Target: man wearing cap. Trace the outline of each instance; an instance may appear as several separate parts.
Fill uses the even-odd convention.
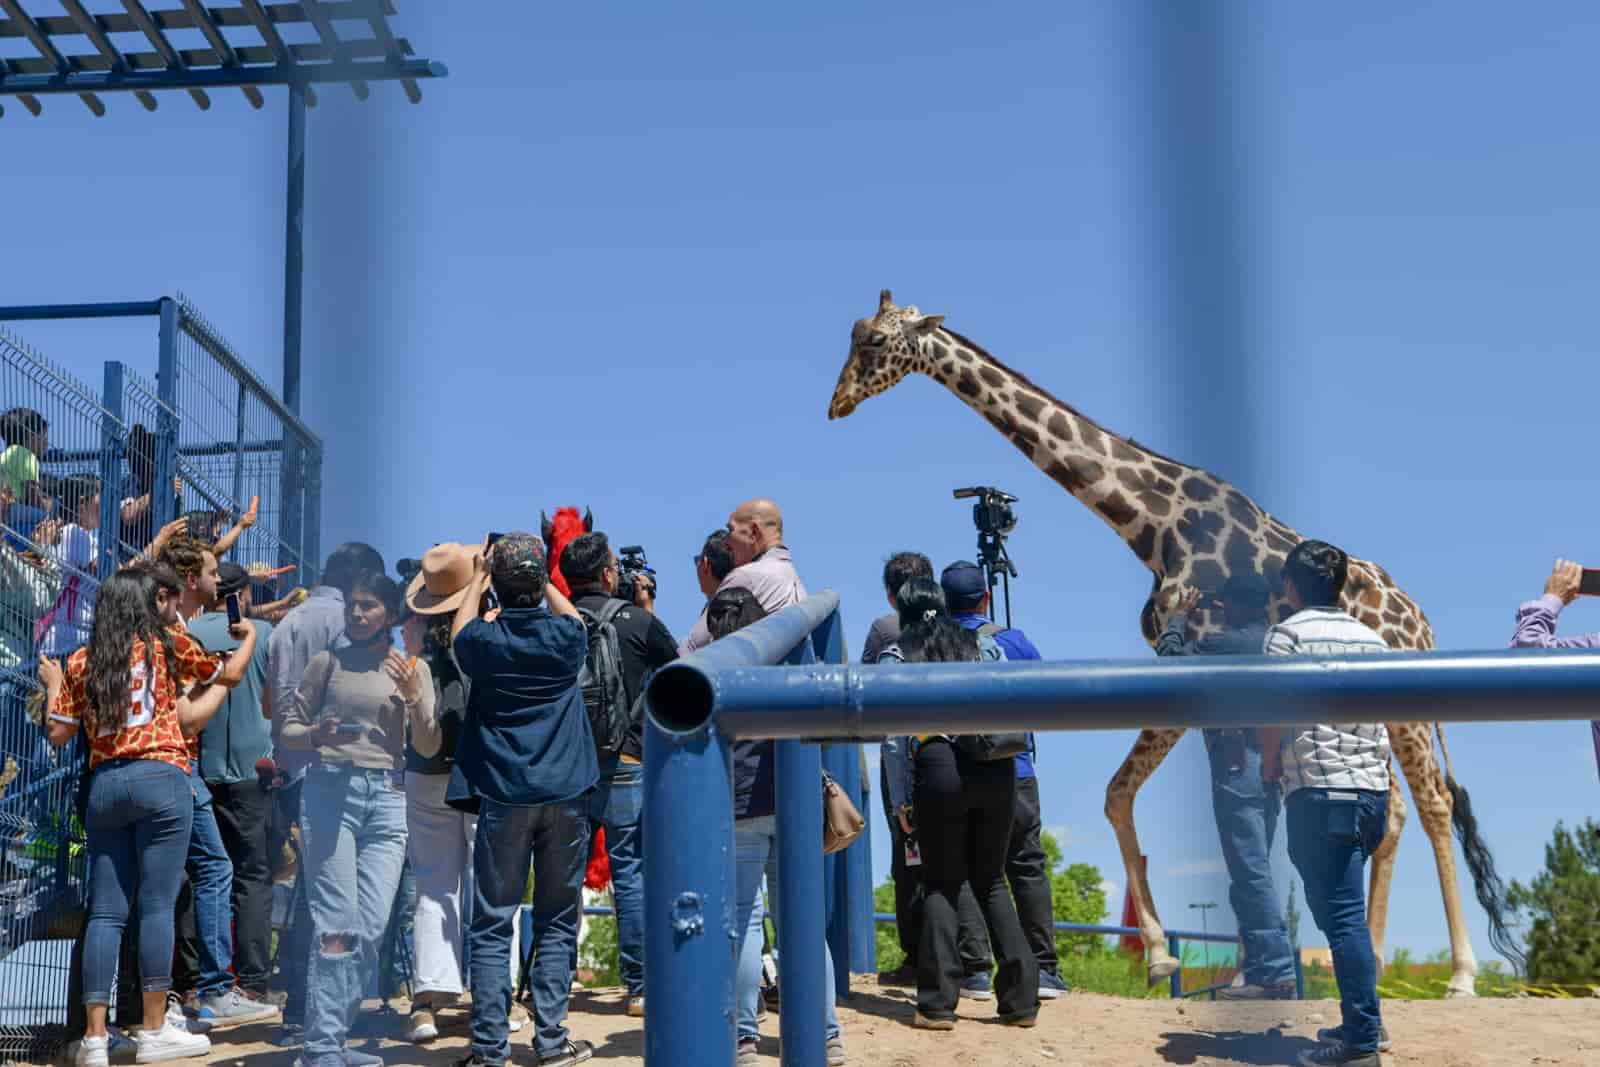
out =
[[[474,578],[452,622],[454,656],[468,684],[467,712],[458,741],[447,803],[479,809],[473,860],[473,911],[468,937],[472,991],[471,1055],[463,1067],[498,1067],[509,1061],[509,954],[514,917],[523,899],[531,859],[534,881],[532,912],[535,959],[531,983],[535,1018],[534,1049],[539,1067],[567,1067],[593,1058],[591,1043],[571,1040],[565,1024],[573,972],[582,883],[590,838],[586,796],[598,783],[599,765],[578,681],[588,650],[587,632],[576,609],[549,581],[543,541],[529,533],[509,533],[474,557]],[[480,615],[484,592],[492,588],[501,608],[491,620]]]
[[[1005,869],[1025,935],[1038,962],[1040,999],[1055,999],[1068,990],[1060,976],[1055,940],[1052,887],[1047,857],[1041,846],[1041,810],[1035,766],[1035,743],[1030,732],[1028,750],[1016,756],[1016,800]],[[990,590],[983,571],[974,563],[962,560],[951,564],[939,576],[951,616],[966,629],[991,636],[1007,661],[1040,660],[1043,656],[1021,630],[1000,627],[989,618]],[[978,999],[988,999],[989,975],[969,977],[963,985],[963,995]]]
[[[242,681],[229,692],[224,704],[200,735],[200,775],[212,793],[214,814],[233,870],[231,897],[235,925],[233,966],[241,990],[260,1003],[267,996],[271,959],[270,945],[272,893],[267,834],[272,799],[257,768],[273,755],[267,699],[267,651],[272,625],[250,617],[251,589],[249,573],[236,563],[219,563],[215,599],[206,612],[188,622],[189,631],[211,651],[226,653],[239,647],[239,641],[228,633],[227,597],[236,594],[242,615],[258,636]]]
[[[1565,636],[1556,636],[1557,623],[1562,610],[1573,603],[1580,594],[1584,568],[1576,562],[1558,558],[1539,599],[1523,603],[1517,610],[1515,628],[1511,648],[1571,649],[1600,648],[1600,632]],[[1600,719],[1591,723],[1597,769],[1600,769]]]
[[[1263,783],[1261,743],[1255,729],[1205,729],[1203,734],[1211,771],[1214,815],[1230,880],[1230,898],[1243,944],[1242,983],[1220,990],[1218,996],[1228,1000],[1290,999],[1295,995],[1293,953],[1271,870],[1270,851],[1283,800],[1277,783]],[[1266,608],[1271,595],[1264,579],[1252,573],[1231,575],[1217,594],[1185,589],[1155,648],[1159,656],[1261,654],[1267,630]],[[1221,610],[1223,629],[1189,640],[1190,616],[1201,605]]]

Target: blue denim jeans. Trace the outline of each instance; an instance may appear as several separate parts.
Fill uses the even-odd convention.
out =
[[[90,911],[84,946],[83,1003],[108,1005],[116,971],[120,944],[133,899],[139,903],[139,967],[143,992],[170,990],[174,939],[173,913],[179,890],[195,807],[184,771],[170,764],[150,759],[107,762],[93,771],[85,820],[90,882]]]
[[[1354,1052],[1372,1052],[1378,1049],[1381,1022],[1376,959],[1366,923],[1363,870],[1365,862],[1382,841],[1386,832],[1388,794],[1361,790],[1298,789],[1290,794],[1286,803],[1287,842],[1290,858],[1300,873],[1309,910],[1328,941],[1341,1000],[1343,1038]]]
[[[564,1049],[568,1036],[565,1020],[569,1001],[589,831],[587,795],[569,801],[535,806],[508,806],[483,797],[477,824],[473,856],[473,905],[468,935],[471,982],[471,1051],[488,1064],[504,1064],[509,1058],[508,1014],[511,996],[509,961],[514,918],[524,896],[531,861],[534,883],[532,914],[535,958],[529,983],[534,1001],[534,1049],[541,1055]]]
[[[598,827],[604,827],[617,923],[619,972],[629,996],[642,996],[644,992],[644,925],[642,808],[643,802],[642,764],[626,764],[614,760],[602,764],[600,782],[589,798],[588,812],[591,837]]]
[[[302,792],[302,828],[308,907],[313,934],[306,975],[305,1055],[308,1060],[339,1055],[370,976],[376,974],[377,954],[396,894],[406,848],[405,796],[394,786],[392,772],[320,765],[308,770]],[[334,953],[325,947],[325,938],[342,937],[346,950]]]
[[[216,821],[212,796],[206,784],[195,772],[193,760],[188,781],[193,799],[194,813],[186,865],[192,895],[196,938],[199,946],[198,971],[195,981],[195,992],[201,995],[221,994],[233,986],[233,978],[229,971],[232,959],[231,901],[233,868]]]
[[[776,917],[779,906],[777,832],[776,815],[769,815],[735,821],[736,877],[735,929],[740,932],[736,976],[737,1034],[739,1040],[756,1039],[759,1035],[756,1018],[760,993],[763,923],[767,912]],[[831,1040],[841,1033],[835,1009],[835,981],[831,949],[824,943],[826,994],[825,1038]],[[767,879],[768,905],[766,911],[761,906],[760,897],[763,875]]]
[[[1294,966],[1288,931],[1271,871],[1270,853],[1282,803],[1279,786],[1261,781],[1261,751],[1253,731],[1203,730],[1211,770],[1214,816],[1230,881],[1230,898],[1244,950],[1244,969],[1246,982],[1268,988],[1294,982]]]

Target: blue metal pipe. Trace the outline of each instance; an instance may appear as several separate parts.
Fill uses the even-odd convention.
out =
[[[301,409],[303,269],[303,238],[307,99],[305,87],[291,84],[287,95],[288,122],[286,174],[285,265],[282,370],[282,394],[284,406],[297,418]],[[314,555],[308,560],[293,559],[289,544],[304,546],[304,494],[307,478],[307,449],[293,436],[285,432],[284,451],[280,461],[281,539],[279,566],[306,563],[315,568],[320,562]],[[295,582],[309,585],[307,575],[295,574]]]
[[[120,540],[120,513],[123,443],[123,365],[115,360],[104,363],[102,407],[102,442],[100,458],[100,477],[101,481],[97,579],[102,582],[116,570]]]
[[[174,496],[172,489],[177,460],[178,421],[177,416],[177,357],[178,311],[176,302],[169,298],[160,300],[159,321],[159,350],[157,388],[161,405],[154,431],[155,452],[153,482],[151,489],[152,534],[156,534],[176,517]],[[133,546],[142,550],[145,546]]]
[[[776,805],[778,868],[777,940],[779,956],[779,982],[784,1008],[780,1014],[781,1060],[785,1067],[824,1067],[826,998],[835,995],[827,986],[823,957],[827,944],[821,805],[821,754],[818,746],[786,739],[776,744]],[[811,641],[803,637],[787,658],[790,664],[808,664],[816,660]]]
[[[0,321],[25,321],[156,316],[160,311],[160,300],[155,301],[0,306]]]
[[[676,1067],[681,1064],[732,1064],[735,1054],[734,980],[736,951],[733,814],[730,750],[725,740],[711,727],[668,734],[651,718],[645,726],[644,795],[645,914],[646,992],[646,1067]]]
[[[1600,689],[1600,652],[1591,651],[1406,653],[1346,658],[1254,657],[1088,662],[1032,662],[841,667],[711,669],[691,659],[671,664],[655,674],[649,687],[681,696],[674,713],[693,723],[714,714],[719,730],[733,738],[877,739],[894,734],[1024,730],[1084,730],[1263,726],[1317,721],[1418,722],[1580,720],[1594,717],[1594,693]]]

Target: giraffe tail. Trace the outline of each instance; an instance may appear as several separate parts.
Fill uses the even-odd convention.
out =
[[[1452,820],[1474,887],[1474,892],[1489,921],[1489,936],[1492,947],[1511,964],[1515,974],[1522,974],[1526,965],[1526,958],[1507,923],[1506,888],[1496,869],[1492,854],[1483,838],[1468,792],[1456,781],[1442,725],[1435,723],[1434,728],[1443,758],[1446,787],[1452,800]]]

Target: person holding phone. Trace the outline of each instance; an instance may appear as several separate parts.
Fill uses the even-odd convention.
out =
[[[1600,570],[1586,569],[1569,560],[1557,559],[1540,598],[1521,604],[1517,611],[1515,628],[1511,643],[1512,648],[1573,649],[1600,648],[1600,632],[1561,637],[1555,636],[1561,610],[1582,595],[1593,596],[1600,595]],[[1600,773],[1600,719],[1591,723],[1597,768]]]
[[[287,748],[313,751],[317,760],[307,770],[302,792],[301,824],[307,900],[313,933],[308,963],[303,1063],[380,1064],[380,1059],[344,1048],[344,1041],[368,981],[375,972],[379,942],[387,926],[405,858],[407,836],[406,807],[401,782],[408,726],[414,746],[425,755],[437,750],[440,738],[434,715],[435,690],[426,661],[410,659],[392,646],[392,631],[402,618],[402,593],[396,581],[381,573],[364,573],[352,580],[345,603],[345,646],[315,655],[284,713],[280,741]]]

